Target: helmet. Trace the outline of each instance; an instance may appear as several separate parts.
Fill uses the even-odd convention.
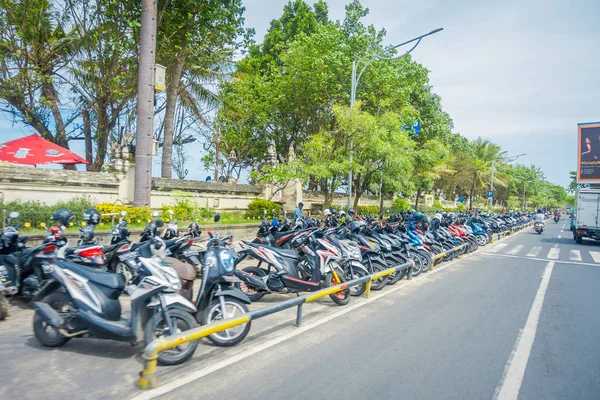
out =
[[[86,210],[85,210],[83,214],[83,221],[90,225],[96,225],[100,223],[101,214],[95,209],[91,208]]]
[[[55,222],[59,222],[61,225],[66,226],[74,220],[74,218],[73,214],[70,210],[66,209],[61,209],[57,211],[51,216],[51,220]]]
[[[360,231],[360,228],[366,225],[364,221],[354,221],[350,224],[350,228],[351,232],[356,233]]]
[[[337,214],[337,210],[333,208],[331,208],[330,211],[332,215],[336,215]]]
[[[326,217],[331,215],[331,213],[329,209],[325,209],[324,212],[324,216]]]
[[[539,209],[538,210],[538,211],[536,212],[541,213],[543,212],[541,208]]]
[[[417,211],[416,210],[413,214],[413,216],[415,220],[416,221],[418,221],[422,220],[423,216],[423,214]]]
[[[344,210],[340,211],[340,216],[344,216],[347,214],[343,211]]]

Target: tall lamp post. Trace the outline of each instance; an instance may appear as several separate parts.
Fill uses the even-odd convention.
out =
[[[494,208],[493,207],[493,201],[494,189],[493,182],[494,184],[495,165],[495,161],[497,160],[492,160],[492,168],[491,175],[490,192],[491,190],[493,196],[489,197],[490,205],[490,209]],[[514,156],[507,157],[503,157],[501,160],[504,162],[510,162],[514,161],[520,157],[526,155],[526,153],[522,153]]]
[[[354,108],[356,97],[356,92],[358,83],[365,69],[376,59],[387,60],[397,60],[411,53],[420,43],[424,37],[437,33],[443,30],[443,28],[438,28],[426,34],[414,38],[410,40],[394,46],[388,50],[399,48],[410,43],[417,42],[406,52],[399,56],[391,57],[387,57],[385,52],[376,54],[370,54],[353,61],[352,66],[351,98],[350,107]],[[352,202],[352,170],[351,166],[348,174],[348,208],[351,208]],[[353,147],[352,140],[350,140],[350,151],[349,160],[351,165],[353,160]],[[358,73],[358,68],[362,67]]]

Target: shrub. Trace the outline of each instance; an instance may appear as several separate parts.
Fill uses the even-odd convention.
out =
[[[466,208],[465,204],[461,203],[458,203],[457,208],[457,210],[462,211],[466,210]]]
[[[436,202],[435,200],[433,207],[440,210],[444,208],[442,204],[438,199]]]
[[[410,210],[411,208],[410,204],[407,199],[401,198],[396,198],[393,203],[392,206],[392,211],[397,212],[405,210]]]
[[[281,205],[273,201],[256,198],[249,203],[247,212],[247,216],[251,218],[261,218],[264,216],[264,212],[266,209],[266,216],[270,218],[277,216],[281,213],[282,209]]]
[[[377,216],[379,212],[379,207],[377,206],[358,206],[356,211],[359,215],[366,216]]]
[[[19,222],[27,223],[32,227],[39,227],[41,223],[49,224],[51,216],[55,211],[64,208],[68,209],[73,212],[74,218],[74,225],[79,224],[82,220],[83,213],[86,209],[96,207],[90,197],[84,196],[76,197],[68,201],[61,201],[54,205],[48,205],[44,204],[39,201],[22,201],[18,200],[9,202],[0,202],[0,209],[5,210],[7,216],[9,212],[16,211],[20,213]]]
[[[97,204],[96,208],[102,215],[102,222],[107,223],[111,223],[112,217],[104,214],[118,213],[117,214],[124,210],[127,212],[126,220],[130,223],[148,223],[151,219],[151,212],[148,208],[144,207],[131,207],[124,205],[118,205],[111,203],[105,203],[107,202]],[[116,222],[119,218],[119,216],[114,216]]]

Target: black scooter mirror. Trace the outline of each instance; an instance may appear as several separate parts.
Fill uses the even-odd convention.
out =
[[[221,213],[216,213],[214,216],[214,221],[215,223],[219,222],[221,217],[220,214]]]
[[[157,217],[159,217],[160,213],[158,211],[154,211],[152,214],[152,216],[156,218]]]
[[[9,213],[8,217],[12,219],[18,218],[20,214],[19,213],[19,212],[14,211]]]
[[[120,216],[123,217],[125,217],[127,214],[128,213],[124,210],[120,212]]]

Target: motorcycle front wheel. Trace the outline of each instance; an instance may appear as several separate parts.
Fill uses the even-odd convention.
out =
[[[168,312],[171,322],[171,326],[175,327],[175,332],[170,332],[165,320],[162,312],[156,312],[152,318],[148,322],[144,328],[144,345],[146,346],[154,340],[161,337],[183,332],[195,328],[197,324],[193,316],[187,312],[177,309],[169,309]],[[158,354],[158,363],[162,365],[178,365],[188,360],[194,353],[198,345],[198,341],[192,341],[163,351]]]
[[[238,317],[248,312],[247,306],[239,300],[233,297],[223,296],[223,305],[220,297],[213,299],[202,315],[201,324],[205,325],[231,318]],[[243,324],[218,332],[208,336],[209,340],[218,346],[223,347],[231,347],[243,341],[250,331],[251,325],[251,321]]]
[[[8,301],[5,296],[4,293],[0,293],[0,321],[5,319],[5,318],[9,316],[9,306]]]
[[[349,303],[351,296],[351,290],[348,288],[346,288],[330,295],[330,298],[338,305],[345,305]],[[335,277],[333,273],[328,273],[325,278],[326,287],[334,286],[339,284],[345,282],[344,276],[344,272],[339,267],[335,267],[336,274],[340,281]]]
[[[351,266],[346,267],[344,276],[346,281],[350,281],[356,279],[369,275],[368,271],[363,267]],[[361,296],[366,290],[366,283],[363,283],[356,286],[350,287],[351,296]]]

